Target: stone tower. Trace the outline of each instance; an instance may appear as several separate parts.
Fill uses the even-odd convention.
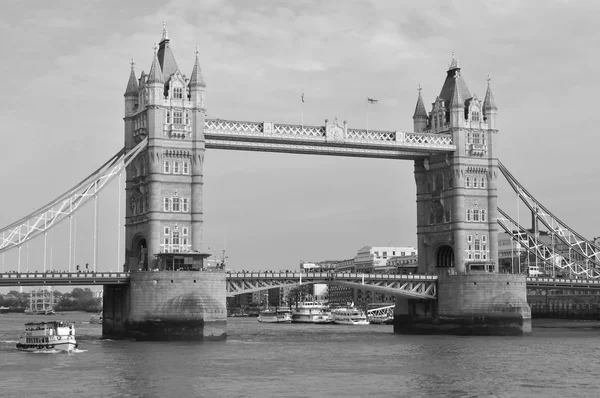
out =
[[[458,147],[452,155],[433,155],[427,158],[415,161],[415,176],[417,188],[417,229],[420,273],[452,274],[473,271],[497,272],[497,196],[496,179],[498,170],[495,149],[497,107],[494,102],[489,77],[487,91],[483,104],[476,96],[471,94],[463,78],[458,61],[453,54],[441,91],[433,103],[431,112],[426,113],[420,90],[413,119],[415,132],[443,133],[452,135],[453,143]]]
[[[126,168],[126,259],[125,270],[172,269],[180,266],[193,264],[202,249],[202,200],[203,166],[205,148],[203,131],[205,116],[204,100],[205,86],[199,62],[198,49],[190,79],[181,73],[171,49],[166,27],[164,27],[159,45],[155,44],[153,60],[148,75],[142,71],[140,77],[136,78],[133,61],[125,95],[125,148],[129,151],[144,139],[148,139],[147,148]]]

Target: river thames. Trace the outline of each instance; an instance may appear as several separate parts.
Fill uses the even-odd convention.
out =
[[[228,318],[228,340],[221,342],[188,343],[184,342],[145,342],[102,340],[100,325],[87,323],[91,313],[70,313],[53,317],[0,314],[0,396],[5,397],[344,397],[560,397],[598,397],[600,366],[600,330],[593,328],[534,328],[534,335],[526,337],[395,336],[390,325],[349,326],[335,325],[261,324],[254,318]],[[75,353],[27,353],[16,350],[15,345],[25,322],[51,319],[76,321],[79,350]]]

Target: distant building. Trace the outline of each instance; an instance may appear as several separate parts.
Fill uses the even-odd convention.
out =
[[[363,272],[367,273],[376,272],[386,266],[389,259],[395,257],[417,256],[417,250],[413,247],[381,247],[365,246],[359,250],[354,259],[354,266],[355,272]]]

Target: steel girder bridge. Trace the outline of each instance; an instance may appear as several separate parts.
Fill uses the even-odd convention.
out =
[[[437,299],[437,276],[429,275],[366,274],[350,273],[243,273],[227,272],[226,277],[226,288],[228,297],[248,293],[282,287],[290,287],[316,283],[347,286],[353,288],[372,291],[401,297],[421,299]],[[0,274],[0,287],[41,286],[120,285],[130,284],[130,272],[83,272],[79,273],[69,272],[49,272],[45,273],[31,272],[23,273],[9,272]],[[568,279],[564,278],[526,277],[527,288],[555,289],[589,289],[600,290],[600,279],[583,280],[578,278]]]
[[[274,288],[295,286],[305,284],[319,283],[343,286],[385,294],[416,299],[435,299],[437,295],[437,276],[429,275],[368,274],[367,274],[352,273],[229,273],[227,277],[227,297]]]

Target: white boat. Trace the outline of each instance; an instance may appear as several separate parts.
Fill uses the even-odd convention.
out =
[[[78,346],[75,339],[75,329],[72,323],[59,321],[51,321],[49,322],[25,323],[25,332],[23,332],[16,346],[19,350],[26,351],[48,351],[57,350],[71,352]]]
[[[331,323],[331,319],[329,310],[327,305],[316,301],[306,301],[298,304],[292,312],[292,323]]]
[[[354,325],[370,325],[364,312],[358,308],[352,307],[347,307],[345,308],[336,308],[331,311],[331,316],[333,323],[337,324]]]
[[[258,318],[258,322],[265,323],[292,323],[292,318],[290,310],[267,310],[260,312]]]

